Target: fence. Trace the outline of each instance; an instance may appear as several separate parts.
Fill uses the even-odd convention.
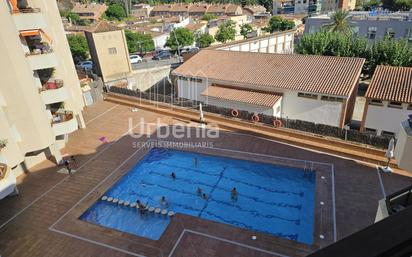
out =
[[[261,123],[268,126],[272,126],[275,119],[282,121],[282,126],[288,128],[311,133],[319,135],[344,139],[346,133],[346,139],[349,141],[365,144],[384,149],[386,149],[390,141],[391,137],[387,136],[380,136],[368,133],[363,133],[357,130],[347,130],[337,127],[300,120],[277,118],[263,114],[257,114]],[[153,94],[135,91],[124,88],[110,87],[109,92],[118,93],[158,102],[170,104],[191,109],[198,109],[199,102],[191,100],[179,98],[167,95]],[[232,109],[204,104],[206,105],[202,105],[204,111],[221,115],[229,118],[233,118],[231,113]],[[242,110],[239,110],[239,114],[238,119],[250,121],[254,113]]]

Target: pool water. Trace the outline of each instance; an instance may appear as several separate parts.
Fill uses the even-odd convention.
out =
[[[286,167],[237,159],[159,148],[153,148],[141,161],[126,174],[111,188],[104,195],[131,202],[138,200],[149,206],[158,207],[208,220],[219,222],[308,244],[313,244],[315,181],[315,172],[306,173],[300,169]],[[136,208],[125,207],[99,200],[80,217],[82,220],[155,240],[159,239],[170,222],[170,218],[157,214],[141,215]],[[235,186],[239,195],[236,200],[231,198],[231,191]],[[198,187],[206,194],[208,199],[204,199],[197,194]],[[160,202],[163,195],[166,199],[166,203]],[[172,172],[176,174],[175,180],[171,176]]]

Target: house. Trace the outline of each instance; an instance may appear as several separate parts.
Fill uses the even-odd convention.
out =
[[[189,9],[190,5],[188,4],[183,4],[179,3],[172,5],[172,6],[170,10],[170,15],[173,16],[188,16],[189,14]]]
[[[236,33],[235,36],[235,40],[239,40],[243,39],[243,37],[240,33],[241,26],[244,24],[250,23],[250,20],[248,20],[248,16],[244,15],[235,15],[233,16],[220,16],[216,19],[212,20],[209,21],[207,28],[207,33],[213,36],[215,36],[219,29],[219,26],[224,23],[230,20],[234,22],[235,26]]]
[[[412,114],[412,67],[404,67],[378,66],[375,71],[365,96],[366,100],[362,121],[361,130],[366,131],[370,131],[378,134],[391,135],[396,135],[399,131],[401,121],[405,120],[409,114]]]
[[[289,30],[287,31],[283,31],[275,32],[271,34],[250,38],[242,40],[229,42],[224,44],[216,45],[208,48],[210,49],[231,51],[254,52],[265,53],[276,53],[280,54],[285,53],[293,53],[294,47],[294,30]]]
[[[150,14],[150,16],[161,16],[170,15],[170,11],[171,11],[172,4],[160,4],[155,6],[154,6]]]
[[[206,12],[210,5],[210,4],[201,3],[197,3],[192,5],[189,7],[189,14],[190,16],[194,16],[196,17],[203,16]]]
[[[205,22],[199,22],[197,23],[191,23],[186,26],[186,28],[193,32],[193,33],[197,34],[201,33],[200,34],[206,33],[207,29],[207,23]]]
[[[142,3],[141,4],[137,4],[133,5],[131,11],[131,15],[142,19],[147,18],[149,17],[151,12],[153,8],[150,5]]]
[[[288,14],[300,14],[311,15],[320,13],[322,8],[322,1],[316,0],[273,0],[273,8],[272,13],[273,15]]]
[[[363,12],[357,12],[350,12],[349,19],[349,23],[351,24],[354,34],[359,36],[368,38],[369,42],[372,43],[378,39],[382,39],[386,36],[396,39],[406,39],[412,42],[412,12],[399,12],[389,13],[385,11]],[[331,14],[323,14],[323,15],[308,17],[306,20],[304,34],[319,32],[325,24],[331,23]]]
[[[85,4],[75,3],[74,8],[73,6],[72,12],[79,15],[80,19],[84,20],[88,20],[91,22],[96,22],[100,19],[102,14],[106,11],[108,7],[104,4],[100,4],[96,3]]]
[[[223,4],[225,5],[219,4],[212,4],[214,5],[210,5],[206,12],[207,13],[213,14],[217,16],[224,16],[222,15],[231,16],[242,15],[242,11],[243,13],[241,6],[233,4]]]
[[[96,74],[100,75],[105,83],[122,77],[131,72],[132,68],[129,59],[129,54],[124,30],[108,23],[104,21],[100,21],[94,28],[85,32],[86,38],[89,46],[90,54],[95,65]]]
[[[262,113],[276,117],[301,120],[339,127],[342,127],[349,122],[352,114],[356,97],[359,77],[365,59],[348,57],[316,56],[285,54],[276,54],[230,51],[204,49],[195,55],[172,72],[175,77],[176,92],[178,97],[202,102],[206,104],[238,110],[246,110],[250,112]]]
[[[257,15],[265,14],[267,11],[265,7],[261,5],[247,5],[243,7],[243,10],[242,14],[245,15],[252,17],[259,16]]]

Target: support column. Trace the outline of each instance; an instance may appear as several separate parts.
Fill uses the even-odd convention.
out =
[[[80,113],[76,115],[77,122],[79,127],[83,129],[84,128],[86,128],[86,125],[82,114],[80,111]]]
[[[54,156],[56,163],[57,164],[58,164],[62,163],[63,159],[60,151],[56,145],[57,144],[53,144],[49,146],[49,150],[52,155]]]

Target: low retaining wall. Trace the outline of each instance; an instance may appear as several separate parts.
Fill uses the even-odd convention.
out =
[[[284,119],[277,119],[271,116],[260,114],[255,114],[259,116],[259,121],[263,124],[270,126],[272,126],[275,119],[281,121],[283,127],[311,133],[319,135],[345,139],[345,133],[347,133],[347,140],[350,141],[370,145],[379,148],[386,149],[390,141],[391,137],[387,136],[379,136],[354,130],[346,130],[337,127],[300,120]],[[164,95],[152,94],[130,90],[125,88],[111,87],[109,92],[117,93],[158,102],[167,103],[173,105],[197,110],[200,102],[179,98]],[[227,108],[203,104],[202,106],[204,111],[219,114],[229,118],[233,118],[231,109]],[[238,109],[239,113],[238,119],[247,120],[251,120],[254,113]]]

